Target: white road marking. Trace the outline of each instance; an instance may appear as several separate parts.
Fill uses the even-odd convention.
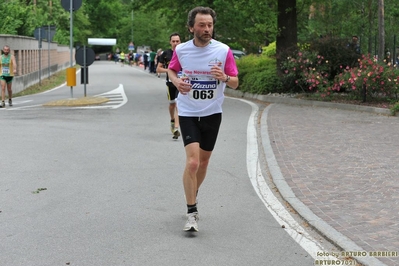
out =
[[[127,103],[128,99],[124,91],[124,88],[122,84],[119,84],[118,88],[117,88],[113,90],[102,94],[96,95],[96,97],[104,97],[109,99],[109,101],[103,104],[99,105],[90,106],[74,107],[74,109],[116,109],[121,107]]]
[[[45,94],[56,90],[65,86],[66,86],[66,82],[62,84],[57,87],[54,88],[43,92],[37,94]]]
[[[9,109],[7,108],[8,104],[6,104],[6,108],[1,108],[0,110],[10,110],[19,109],[19,108],[15,106],[17,105],[21,105],[19,104],[27,103],[33,101],[33,100],[18,101],[18,100],[13,99],[13,107],[9,107]]]
[[[74,109],[116,109],[121,107],[127,103],[128,99],[124,91],[124,88],[122,84],[118,84],[120,85],[115,89],[111,91],[97,95],[93,96],[96,97],[104,97],[109,99],[109,101],[105,103],[98,105],[81,106],[73,107],[63,106],[65,107],[52,107],[51,108],[52,110],[57,109],[63,109],[67,108]],[[38,104],[34,105],[17,107],[13,107],[7,110],[11,111],[14,110],[19,110],[35,108],[39,107],[43,107],[43,105],[41,104]],[[34,100],[27,100],[25,101],[20,101],[14,103],[19,104],[20,104],[33,101]],[[46,108],[50,108],[50,107],[46,107]],[[58,88],[53,89],[54,90]]]
[[[31,102],[34,100],[17,101],[19,100],[15,101],[17,100],[13,100],[13,105],[17,104],[17,105],[25,103]]]
[[[303,248],[315,259],[318,259],[317,252],[327,252],[319,242],[307,233],[303,227],[295,220],[281,203],[274,195],[267,184],[262,174],[259,159],[257,137],[256,127],[257,123],[259,109],[257,105],[249,101],[241,99],[240,100],[252,106],[252,111],[248,122],[247,133],[247,169],[250,180],[256,192],[261,200],[269,211],[280,225],[285,227],[285,231]],[[328,260],[333,260],[337,258],[331,256],[324,256],[323,259]]]

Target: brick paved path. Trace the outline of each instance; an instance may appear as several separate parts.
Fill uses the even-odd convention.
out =
[[[366,251],[394,251],[399,252],[399,118],[358,112],[316,107],[304,107],[292,105],[273,104],[268,112],[268,132],[273,151],[282,174],[298,199],[308,206],[312,212]],[[399,256],[389,258],[379,258],[388,265],[399,265]]]

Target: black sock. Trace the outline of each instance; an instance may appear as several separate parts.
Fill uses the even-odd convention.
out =
[[[192,205],[188,205],[187,203],[187,213],[191,213],[198,212],[196,204]]]

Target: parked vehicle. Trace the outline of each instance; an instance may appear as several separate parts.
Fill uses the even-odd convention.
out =
[[[238,50],[234,50],[232,49],[233,54],[235,58],[236,59],[240,59],[241,57],[246,55],[246,53],[242,51]]]

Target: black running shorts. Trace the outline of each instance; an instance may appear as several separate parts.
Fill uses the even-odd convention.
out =
[[[13,76],[0,76],[0,80],[3,80],[8,84],[12,83],[13,80]]]
[[[166,82],[167,88],[167,94],[169,103],[175,103],[175,99],[176,99],[178,95],[178,91],[175,85],[171,82],[166,81],[168,82]]]
[[[195,142],[199,142],[200,148],[206,151],[213,151],[217,138],[220,126],[222,119],[222,114],[218,113],[209,116],[201,117],[189,117],[179,116],[179,120],[182,137],[185,146],[189,144]]]

